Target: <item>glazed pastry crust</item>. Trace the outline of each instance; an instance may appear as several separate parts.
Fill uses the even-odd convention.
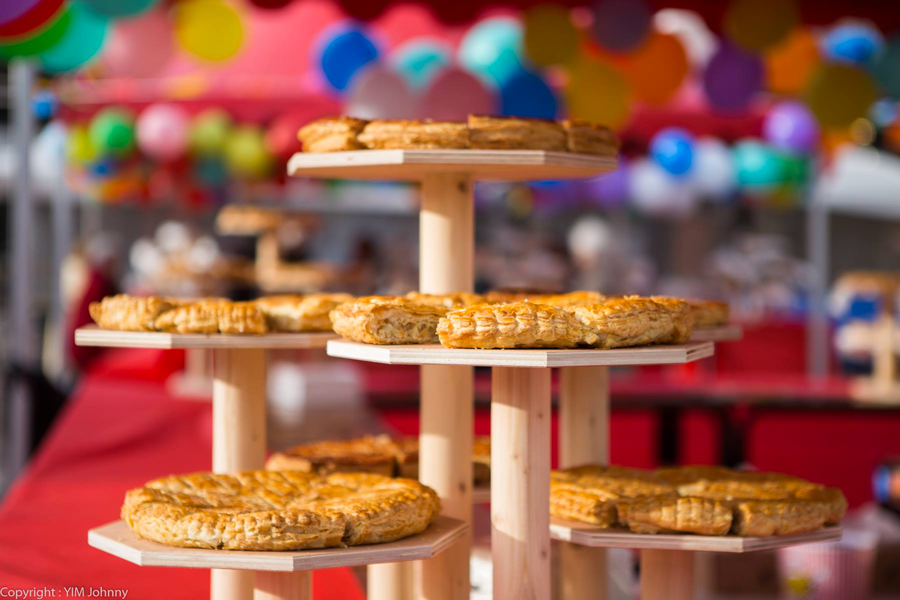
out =
[[[617,508],[619,521],[636,533],[648,533],[652,534],[674,532],[708,535],[726,535],[731,528],[733,519],[731,506],[726,502],[694,497],[658,496],[618,501]]]
[[[453,122],[398,120],[375,120],[368,123],[358,137],[359,142],[369,149],[466,149],[469,144],[469,132],[465,123]]]
[[[298,137],[303,145],[303,151],[315,153],[356,150],[365,148],[357,138],[369,121],[343,116],[341,117],[319,119],[307,124],[299,130]]]
[[[187,333],[212,334],[218,333],[229,334],[263,334],[268,332],[262,312],[254,302],[233,302],[218,300],[205,300],[175,308],[164,313],[156,320],[156,327],[161,331],[186,334]]]
[[[568,307],[583,306],[602,303],[608,301],[607,297],[595,291],[574,291],[563,294],[543,295],[534,296],[529,300],[535,303],[567,308]]]
[[[153,296],[147,297],[136,297],[125,294],[120,294],[115,296],[105,297],[99,302],[92,302],[89,307],[90,316],[100,328],[110,330],[147,332],[156,330],[156,321],[159,316],[177,305],[176,301]]]
[[[576,306],[570,309],[576,320],[583,328],[583,337],[581,343],[589,346],[608,349],[622,347],[664,343],[672,339],[675,334],[675,325],[673,312],[661,304],[648,298],[627,297],[608,301],[604,303],[584,306]]]
[[[670,335],[662,340],[661,343],[678,344],[687,343],[690,339],[694,325],[694,314],[688,302],[677,298],[661,296],[652,296],[651,300],[655,301],[671,311],[673,323],[673,330]]]
[[[554,121],[514,117],[501,117],[474,115],[469,115],[468,122],[470,147],[476,149],[527,149],[551,151],[567,151],[567,139],[563,126]]]
[[[294,295],[280,295],[263,297],[256,300],[255,303],[263,314],[269,331],[280,332],[325,332],[333,330],[329,315],[330,311],[340,305],[353,299],[352,295],[340,293],[324,294]]]
[[[373,344],[424,344],[438,342],[436,331],[440,318],[446,313],[446,309],[418,303],[406,298],[391,296],[372,296],[360,298],[343,304],[331,311],[330,316],[334,331],[343,337],[355,341]]]
[[[615,156],[619,149],[619,144],[614,134],[608,127],[578,120],[564,120],[562,124],[566,133],[567,151],[574,153],[589,154],[609,156]]]
[[[120,515],[139,537],[173,546],[233,550],[296,550],[389,542],[422,532],[440,511],[440,501],[433,490],[415,481],[358,473],[341,473],[324,476],[300,472],[249,471],[233,475],[201,473],[157,479],[127,493]]]
[[[689,300],[688,302],[694,321],[694,327],[714,327],[727,325],[730,318],[730,308],[728,304],[724,302],[701,300]]]
[[[581,338],[581,329],[569,313],[556,307],[522,302],[496,305],[483,304],[448,313],[446,317],[440,320],[438,334],[443,345],[449,348],[565,348],[576,346]]]
[[[484,297],[478,294],[463,292],[459,292],[448,294],[428,294],[417,292],[410,292],[404,297],[414,302],[449,310],[455,310],[489,302]]]

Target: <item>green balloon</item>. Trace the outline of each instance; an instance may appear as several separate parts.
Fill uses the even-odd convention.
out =
[[[74,4],[69,8],[70,20],[69,25],[58,42],[39,55],[44,70],[55,73],[74,70],[87,62],[99,52],[106,38],[108,30],[108,18],[97,15],[79,4]]]
[[[788,174],[784,159],[776,152],[764,144],[756,141],[744,141],[734,147],[734,161],[738,181],[742,187],[758,191],[772,188],[785,181]]]
[[[134,151],[135,143],[134,120],[132,115],[126,111],[114,108],[108,108],[98,112],[89,125],[89,139],[100,155],[109,156],[124,157],[129,155]]]
[[[201,113],[195,118],[190,131],[190,147],[193,154],[200,156],[222,156],[232,127],[232,120],[228,113],[220,109],[210,109]]]
[[[32,56],[45,51],[52,47],[63,37],[71,22],[71,7],[64,7],[59,16],[54,16],[52,22],[33,36],[11,44],[0,45],[0,56],[7,58],[18,56]]]

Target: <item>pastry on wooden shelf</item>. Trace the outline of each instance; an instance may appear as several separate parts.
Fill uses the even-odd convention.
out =
[[[574,347],[580,342],[582,335],[581,328],[572,316],[565,309],[526,302],[504,304],[483,304],[451,312],[439,321],[438,332],[441,343],[448,348],[567,348]]]
[[[609,156],[615,156],[619,149],[619,144],[613,132],[607,127],[580,120],[566,120],[562,122],[567,138],[567,150],[572,153],[591,154]]]
[[[317,473],[323,475],[334,472],[367,472],[390,476],[417,479],[419,474],[419,439],[412,436],[396,438],[386,435],[377,435],[353,439],[321,441],[294,447],[273,454],[265,464],[268,470],[287,470]],[[476,485],[489,483],[490,479],[490,436],[476,436],[473,446],[473,481]]]
[[[446,308],[419,303],[406,298],[395,296],[372,296],[359,298],[343,304],[331,311],[330,316],[334,331],[343,337],[355,341],[373,344],[423,344],[434,343],[438,341],[436,330],[441,317],[447,312]]]
[[[704,300],[687,300],[694,320],[694,327],[699,328],[705,328],[723,326],[729,324],[730,314],[730,308],[728,304],[720,301]]]
[[[695,324],[694,314],[689,303],[684,300],[676,298],[663,296],[651,296],[650,299],[661,304],[670,310],[672,314],[673,326],[673,330],[668,338],[664,339],[664,343],[681,344],[689,341]]]
[[[303,145],[303,151],[316,153],[355,150],[365,149],[357,138],[369,121],[343,116],[332,118],[323,118],[309,123],[299,130],[298,137]]]
[[[732,527],[733,517],[732,509],[727,502],[695,497],[663,496],[652,496],[620,500],[616,504],[619,521],[635,533],[655,534],[665,532],[675,532],[705,535],[726,535]]]
[[[435,492],[417,481],[364,473],[335,473],[327,476],[291,471],[248,471],[233,475],[205,473],[166,477],[148,482],[146,486],[128,491],[121,511],[122,518],[139,537],[172,546],[230,550],[293,550],[384,543],[421,533],[440,512],[440,502]]]
[[[537,298],[560,295],[553,292],[550,292],[544,289],[530,288],[504,288],[489,291],[484,294],[485,299],[490,302],[501,303],[507,303],[529,301],[534,301],[533,299]]]
[[[607,296],[595,291],[574,291],[562,294],[537,295],[529,298],[529,301],[539,304],[543,304],[561,307],[571,307],[589,305],[602,303],[608,300]]]
[[[567,150],[567,137],[562,125],[554,121],[528,118],[468,115],[469,145],[474,149],[518,150],[525,149],[553,151],[563,152]]]
[[[106,297],[98,302],[92,302],[89,307],[90,317],[103,329],[125,331],[141,331],[145,332],[156,331],[156,320],[162,314],[174,308],[178,305],[177,301],[153,296],[143,297],[137,297],[124,294]]]
[[[269,331],[278,332],[323,332],[332,331],[332,325],[329,316],[330,311],[340,305],[353,299],[350,294],[340,293],[319,293],[302,295],[283,295],[267,296],[256,299],[255,302],[263,314]]]
[[[485,297],[478,294],[463,292],[459,292],[447,294],[428,294],[417,292],[408,292],[405,297],[417,303],[438,307],[442,307],[450,310],[464,308],[470,306],[487,303],[488,301]]]
[[[232,302],[225,300],[210,299],[191,303],[166,311],[155,320],[156,330],[175,333],[213,334],[217,333],[230,334],[264,334],[268,331],[262,311],[254,302]]]
[[[662,343],[669,343],[679,338],[676,331],[675,316],[673,310],[649,298],[633,297],[627,297],[609,300],[600,304],[577,306],[570,308],[571,313],[583,329],[583,339],[579,340],[584,345],[606,349]],[[688,339],[691,332],[688,325]]]
[[[469,144],[469,131],[466,124],[457,122],[434,121],[396,120],[375,120],[368,123],[358,136],[359,142],[369,149],[466,149]]]

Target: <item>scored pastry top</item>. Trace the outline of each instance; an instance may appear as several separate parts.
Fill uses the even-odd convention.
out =
[[[506,304],[483,304],[451,312],[439,322],[438,333],[441,343],[447,347],[468,348],[538,348],[542,347],[563,348],[576,346],[581,338],[581,328],[568,312],[556,307],[525,302]]]
[[[439,121],[384,120],[370,121],[358,136],[358,140],[366,147],[372,149],[464,149],[469,147],[469,130],[465,123]]]

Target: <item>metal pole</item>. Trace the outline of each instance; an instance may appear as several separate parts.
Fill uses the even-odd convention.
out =
[[[830,342],[828,332],[828,318],[826,298],[829,281],[830,259],[829,255],[830,237],[830,218],[828,207],[813,194],[810,198],[809,207],[807,211],[807,250],[808,258],[813,268],[807,324],[807,372],[810,377],[825,377],[829,371],[829,354]]]

